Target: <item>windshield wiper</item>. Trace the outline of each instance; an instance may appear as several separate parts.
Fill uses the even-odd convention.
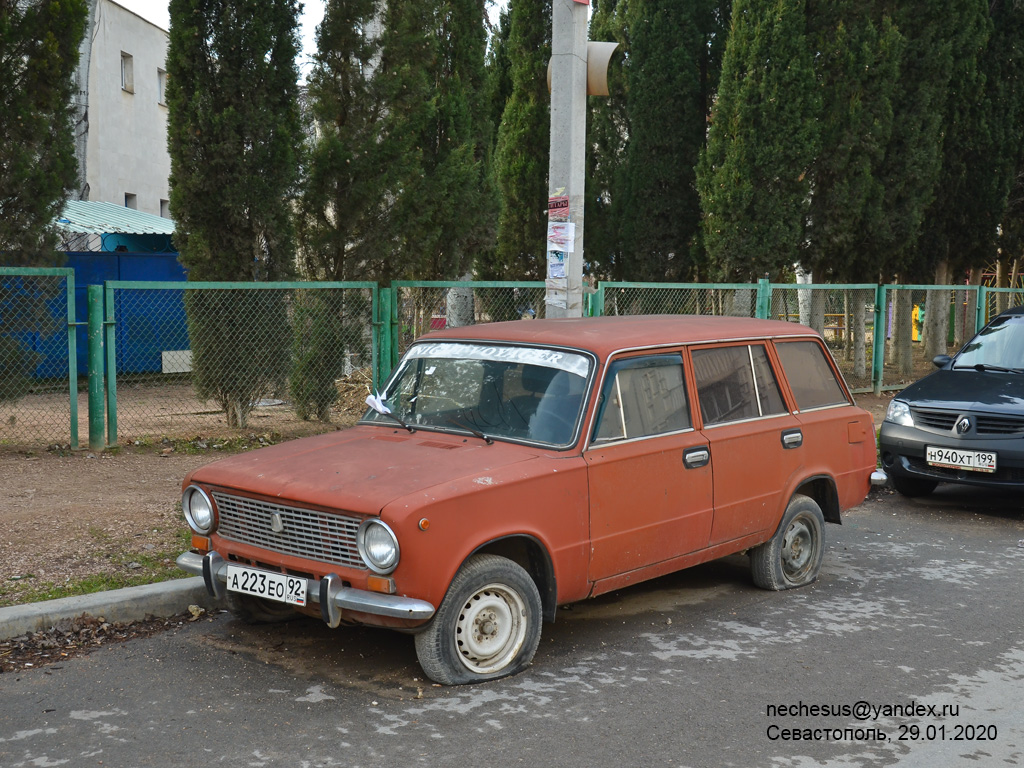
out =
[[[985,372],[990,371],[994,372],[1015,373],[1019,374],[1024,373],[1024,369],[1020,368],[1010,368],[999,366],[979,363],[973,366],[974,370],[981,372]]]
[[[399,417],[392,413],[390,409],[384,404],[382,397],[378,394],[371,394],[366,399],[366,404],[375,412],[379,414],[390,418],[399,424],[410,433],[415,433],[416,430]]]
[[[475,436],[485,441],[489,445],[495,443],[493,439],[482,432],[472,427],[462,423],[453,418],[448,418],[446,421],[460,428],[469,432]]]

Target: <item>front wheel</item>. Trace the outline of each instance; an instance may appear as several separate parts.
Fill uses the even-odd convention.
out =
[[[791,499],[779,527],[771,539],[751,550],[751,567],[754,583],[759,587],[771,590],[781,590],[803,586],[812,582],[817,578],[824,552],[824,518],[819,506],[812,498],[798,494]]]
[[[541,628],[541,600],[536,584],[521,566],[505,558],[493,555],[478,555],[469,559],[456,575],[436,614],[425,630],[415,636],[417,656],[424,673],[435,682],[452,685],[485,681],[516,674],[530,664],[539,644]]]

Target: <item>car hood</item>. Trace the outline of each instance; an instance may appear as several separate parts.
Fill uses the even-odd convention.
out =
[[[895,397],[915,407],[940,409],[967,412],[979,411],[997,414],[1024,415],[1024,374],[985,372],[970,370],[941,370],[933,373],[908,387]]]
[[[474,475],[487,476],[502,467],[537,458],[539,451],[522,445],[498,442],[489,445],[475,437],[419,431],[413,434],[380,427],[358,426],[348,430],[288,442],[223,459],[193,471],[184,481],[239,490],[298,504],[376,514],[388,503],[411,493]]]

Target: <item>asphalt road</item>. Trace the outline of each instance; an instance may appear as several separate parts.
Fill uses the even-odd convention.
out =
[[[153,637],[103,649],[81,659],[0,677],[0,766],[380,766],[492,765],[561,766],[769,766],[784,768],[879,766],[988,766],[1024,764],[1024,502],[1017,496],[944,488],[928,499],[909,502],[883,491],[846,516],[844,526],[827,526],[829,542],[819,582],[803,590],[773,594],[752,587],[745,557],[733,557],[562,610],[555,625],[547,625],[533,667],[515,678],[472,687],[440,688],[423,681],[409,636],[362,629],[329,630],[308,620],[267,628],[248,628],[223,615]]]

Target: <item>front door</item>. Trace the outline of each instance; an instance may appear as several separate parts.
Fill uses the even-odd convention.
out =
[[[591,504],[591,581],[596,581],[626,573],[708,546],[712,519],[712,476],[707,438],[693,429],[680,354],[661,354],[622,358],[612,363],[603,386],[593,435],[584,456],[587,461]]]

